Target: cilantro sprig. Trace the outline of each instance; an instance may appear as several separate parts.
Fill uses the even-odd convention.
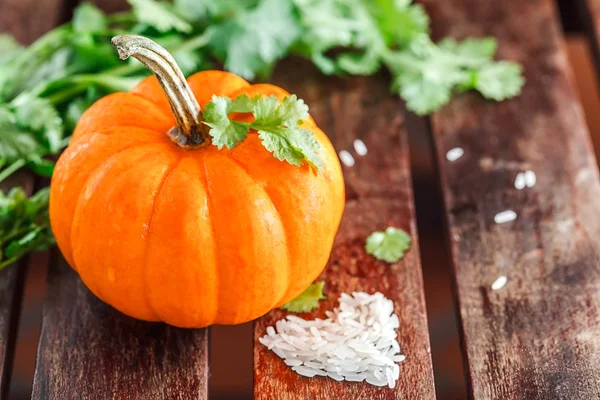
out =
[[[385,261],[389,263],[393,263],[403,258],[405,253],[410,247],[412,241],[410,236],[403,230],[392,227],[388,227],[385,231],[378,231],[374,232],[367,238],[365,246],[366,251],[377,259]]]
[[[281,102],[274,96],[251,98],[245,94],[233,99],[213,95],[212,101],[207,104],[203,113],[203,123],[211,128],[209,133],[212,137],[212,143],[220,149],[224,147],[231,149],[244,140],[249,132],[256,131],[264,147],[280,160],[299,167],[304,161],[318,170],[323,163],[319,155],[320,146],[314,137],[311,131],[300,127],[303,122],[308,116],[308,107],[303,100],[294,95],[284,98]],[[228,116],[233,113],[252,113],[255,119],[250,122],[241,122],[233,120]]]
[[[0,269],[14,262],[24,255],[32,251],[43,250],[55,244],[50,227],[48,212],[49,188],[42,189],[29,199],[21,188],[15,188],[5,195],[0,190]]]
[[[297,312],[297,313],[313,311],[319,307],[319,301],[328,298],[323,294],[323,290],[325,283],[323,280],[312,284],[302,293],[298,297],[283,305],[281,308],[291,312]]]
[[[476,90],[486,98],[499,101],[519,95],[524,82],[521,65],[508,61],[493,62],[497,44],[494,38],[470,38],[460,42],[447,38],[436,44],[429,37],[429,19],[423,7],[408,0],[295,0],[300,12],[302,22],[309,29],[302,42],[302,51],[312,59],[323,72],[332,74],[371,75],[384,67],[392,74],[392,89],[404,99],[409,110],[421,115],[429,114],[448,103],[454,94],[469,90]],[[319,12],[327,9],[329,22],[324,27],[316,26]],[[347,47],[348,51],[337,52],[335,57],[329,56],[330,50]]]

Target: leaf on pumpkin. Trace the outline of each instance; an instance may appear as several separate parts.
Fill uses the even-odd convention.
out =
[[[392,227],[388,227],[385,231],[377,231],[372,233],[367,239],[365,247],[366,251],[378,259],[389,263],[393,263],[403,258],[405,253],[409,248],[411,244],[411,237],[403,230]]]
[[[224,147],[231,149],[237,146],[237,144],[245,139],[249,130],[248,124],[235,121],[230,119],[229,114],[233,113],[236,106],[235,101],[223,96],[213,96],[212,100],[206,105],[203,114],[204,123],[211,128],[209,132],[212,137],[212,144],[216,146],[220,149]]]
[[[321,281],[312,284],[301,294],[293,300],[283,305],[281,308],[291,312],[309,312],[314,310],[319,307],[319,301],[327,298],[323,293],[323,290],[325,282]]]
[[[216,96],[207,104],[203,112],[203,122],[211,128],[209,132],[213,139],[212,143],[220,149],[224,147],[231,149],[246,138],[247,134],[252,130],[257,131],[264,147],[280,160],[298,166],[305,162],[317,169],[324,163],[319,155],[321,147],[313,135],[312,131],[299,127],[308,116],[308,106],[294,95],[287,97],[280,101],[274,96],[250,98],[246,95],[242,95],[233,100],[226,97]],[[229,115],[236,112],[252,112],[255,118],[253,122],[241,122],[230,119]]]

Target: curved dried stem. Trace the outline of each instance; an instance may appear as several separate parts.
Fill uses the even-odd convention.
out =
[[[138,35],[127,35],[115,36],[112,41],[118,51],[120,58],[124,60],[130,57],[136,58],[148,68],[157,78],[167,97],[176,120],[177,126],[170,130],[168,134],[172,140],[180,146],[186,148],[198,147],[206,143],[210,143],[210,139],[205,125],[201,123],[201,112],[200,107],[183,74],[174,59],[169,52],[152,40]]]

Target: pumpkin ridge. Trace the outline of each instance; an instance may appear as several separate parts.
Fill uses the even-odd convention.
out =
[[[289,246],[289,240],[288,229],[277,206],[271,196],[267,188],[267,184],[262,188],[273,206],[274,210],[275,210],[283,228],[286,253],[288,262],[286,266],[286,278],[285,288],[289,287],[291,276],[291,262],[292,264],[291,254]],[[241,168],[251,179],[254,184],[260,187],[260,186],[248,169],[246,165],[232,154],[230,158],[233,162]],[[287,294],[287,288],[282,295],[282,297],[276,301],[273,305],[274,306],[280,302],[282,298]]]
[[[141,95],[140,93],[129,91],[131,92],[126,92],[132,95],[142,99],[154,105],[156,109],[158,109],[161,113],[162,114],[168,118],[171,118],[173,115],[170,109],[166,110],[165,110],[158,104],[146,97]]]
[[[92,134],[100,134],[108,136],[116,135],[127,132],[121,132],[117,131],[113,132],[108,131],[119,129],[120,130],[133,129],[137,129],[147,131],[158,138],[165,137],[164,131],[163,132],[145,127],[141,127],[136,125],[132,125],[126,124],[128,125],[115,125],[109,126],[94,130],[94,132],[82,137],[88,137]],[[165,140],[164,143],[170,143],[170,141]],[[155,143],[162,143],[160,142],[152,142]]]
[[[164,187],[174,171],[180,164],[183,158],[180,158],[168,168],[161,180],[156,190],[151,208],[150,216],[147,224],[148,226],[148,233],[146,236],[146,250],[144,254],[144,260],[142,266],[142,274],[144,278],[144,285],[142,285],[142,290],[148,306],[152,313],[156,318],[164,321],[165,320],[154,308],[146,290],[147,284],[147,274],[149,258],[149,252],[147,248],[150,244],[150,237],[152,233],[152,225],[156,211],[159,196],[161,195]]]
[[[123,122],[122,115],[129,113],[135,113],[143,116],[146,120],[149,114],[154,123],[151,128],[150,125],[141,123],[142,119],[134,119],[137,124],[126,124],[129,126],[154,130],[154,125],[158,123],[158,126],[169,124],[170,128],[174,123],[173,118],[164,114],[163,110],[154,103],[147,99],[130,92],[117,92],[108,95],[98,100],[84,112],[76,126],[72,136],[74,138],[84,137],[95,131],[100,127],[104,128],[120,126],[117,121]],[[113,108],[118,108],[120,112],[109,112]],[[113,118],[106,119],[107,114]],[[135,101],[135,105],[131,104]]]
[[[220,262],[217,251],[217,243],[215,239],[216,237],[213,219],[212,216],[209,220],[211,233],[213,240],[213,251],[215,255],[214,259],[215,271],[215,283],[216,288],[215,292],[217,298],[215,310],[215,314],[212,319],[212,324],[214,324],[216,320],[216,316],[219,315],[221,304],[220,306],[219,295],[221,287],[221,281],[219,264]],[[204,161],[204,157],[198,157],[196,162],[200,162],[200,169],[203,173],[199,181],[203,186],[204,191],[206,194],[206,199],[209,212],[212,208],[213,203],[212,198],[212,193],[210,190],[208,182],[208,174],[206,164]]]
[[[95,173],[98,170],[102,167],[116,156],[126,151],[134,149],[134,148],[152,145],[161,145],[164,143],[148,142],[140,142],[124,148],[112,154],[107,158],[103,160],[97,165],[92,168],[89,172],[88,176],[83,183],[81,187],[81,191],[77,197],[77,199],[73,208],[73,220],[80,201],[83,189],[87,184],[89,180]],[[73,244],[72,240],[73,234],[74,224],[72,224],[69,235],[69,243],[71,250],[70,259],[74,260],[73,261],[73,265],[71,267],[76,271],[78,271],[77,264],[75,261],[73,254]],[[75,140],[85,140],[81,137]],[[92,135],[100,134],[98,133],[93,133]],[[71,146],[71,143],[68,145]]]
[[[88,177],[85,182],[75,204],[74,211],[75,209],[73,221],[71,228],[71,240],[72,258],[75,262],[73,267],[81,277],[80,271],[76,268],[77,262],[74,255],[75,254],[73,240],[74,235],[73,232],[78,225],[75,222],[75,216],[81,205],[83,195],[86,187],[91,179],[101,167],[106,165],[106,163],[127,150],[139,147],[151,146],[171,148],[166,143],[144,143],[143,145],[137,146],[133,146],[113,154],[97,166]],[[99,288],[102,285],[90,285],[88,282],[84,281],[85,284],[96,296],[104,301],[104,296]],[[147,157],[149,152],[144,152],[134,159],[134,161],[140,160]]]
[[[231,290],[230,282],[227,282],[227,286],[223,288],[223,283],[232,270],[228,255],[229,249],[226,245],[227,239],[220,240],[224,238],[221,226],[225,226],[219,218],[218,214],[215,214],[214,225],[218,227],[214,230],[216,262],[219,266],[218,271],[221,275],[217,278],[221,284],[220,290],[218,293],[217,319],[213,323],[222,324],[236,324],[242,321],[248,321],[263,315],[273,308],[279,298],[278,291],[285,291],[285,288],[278,285],[272,285],[268,293],[262,293],[259,297],[263,299],[266,297],[269,299],[268,304],[262,305],[260,309],[261,313],[257,313],[257,309],[241,309],[234,308],[235,313],[224,317],[220,314],[233,310],[224,310],[231,297]],[[222,208],[226,205],[216,202],[217,196],[221,196],[222,191],[216,191],[212,181],[214,175],[214,171],[209,169],[211,162],[220,163],[222,168],[231,168],[236,169],[241,177],[251,185],[253,182],[253,178],[235,162],[230,157],[219,155],[215,157],[205,158],[204,168],[207,179],[208,192],[207,199],[211,210]],[[251,187],[260,189],[261,193],[261,197],[273,212],[273,216],[278,227],[283,231],[283,225],[277,214],[272,203],[267,200],[268,195],[260,186],[254,185]],[[285,250],[282,249],[272,257],[287,257],[287,242],[279,241],[278,246],[286,246]],[[243,211],[243,218],[248,217],[250,224],[256,224],[258,221],[252,221],[252,205]],[[270,271],[274,276],[281,275],[279,265],[273,264],[271,258],[268,263],[274,267]],[[254,260],[259,262],[264,261],[264,258],[254,258]],[[223,177],[214,178],[215,181],[222,182]],[[235,187],[235,183],[228,181],[230,186]],[[257,250],[252,240],[249,241],[253,244],[251,248]],[[264,228],[262,225],[254,225],[257,227]],[[250,281],[249,287],[254,287]],[[249,236],[248,239],[253,239],[253,236]],[[250,264],[245,266],[251,268]],[[242,200],[247,203],[247,199]],[[281,236],[277,236],[278,240]]]

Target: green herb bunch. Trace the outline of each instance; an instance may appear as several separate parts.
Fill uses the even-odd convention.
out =
[[[131,11],[107,16],[91,4],[82,4],[75,10],[73,20],[51,31],[25,49],[8,35],[0,35],[0,183],[17,170],[26,167],[43,176],[52,176],[54,156],[68,143],[70,133],[84,111],[97,99],[111,92],[129,90],[149,72],[136,60],[123,65],[110,42],[111,37],[125,33],[135,33],[154,40],[171,52],[185,74],[220,66],[247,79],[266,78],[277,61],[291,54],[307,57],[325,74],[352,75],[371,75],[385,67],[391,74],[393,91],[406,101],[407,108],[419,114],[427,114],[446,104],[454,93],[474,89],[487,98],[499,101],[517,95],[523,84],[520,66],[516,63],[492,60],[496,47],[494,38],[469,39],[462,42],[446,39],[435,45],[429,37],[429,20],[423,8],[409,0],[175,0],[168,2],[153,0],[130,0]],[[0,220],[0,265],[25,253],[52,243],[51,233],[43,219],[47,217],[47,193],[43,192],[35,197],[36,211],[35,224],[30,224],[30,217],[12,213],[13,209],[26,209],[31,200],[21,195],[0,195],[0,215],[18,215]],[[212,129],[224,139],[237,131],[224,117]],[[281,137],[281,132],[264,129],[263,139],[272,142]],[[289,153],[277,156],[296,162],[305,155]],[[26,241],[35,234],[35,240]]]

